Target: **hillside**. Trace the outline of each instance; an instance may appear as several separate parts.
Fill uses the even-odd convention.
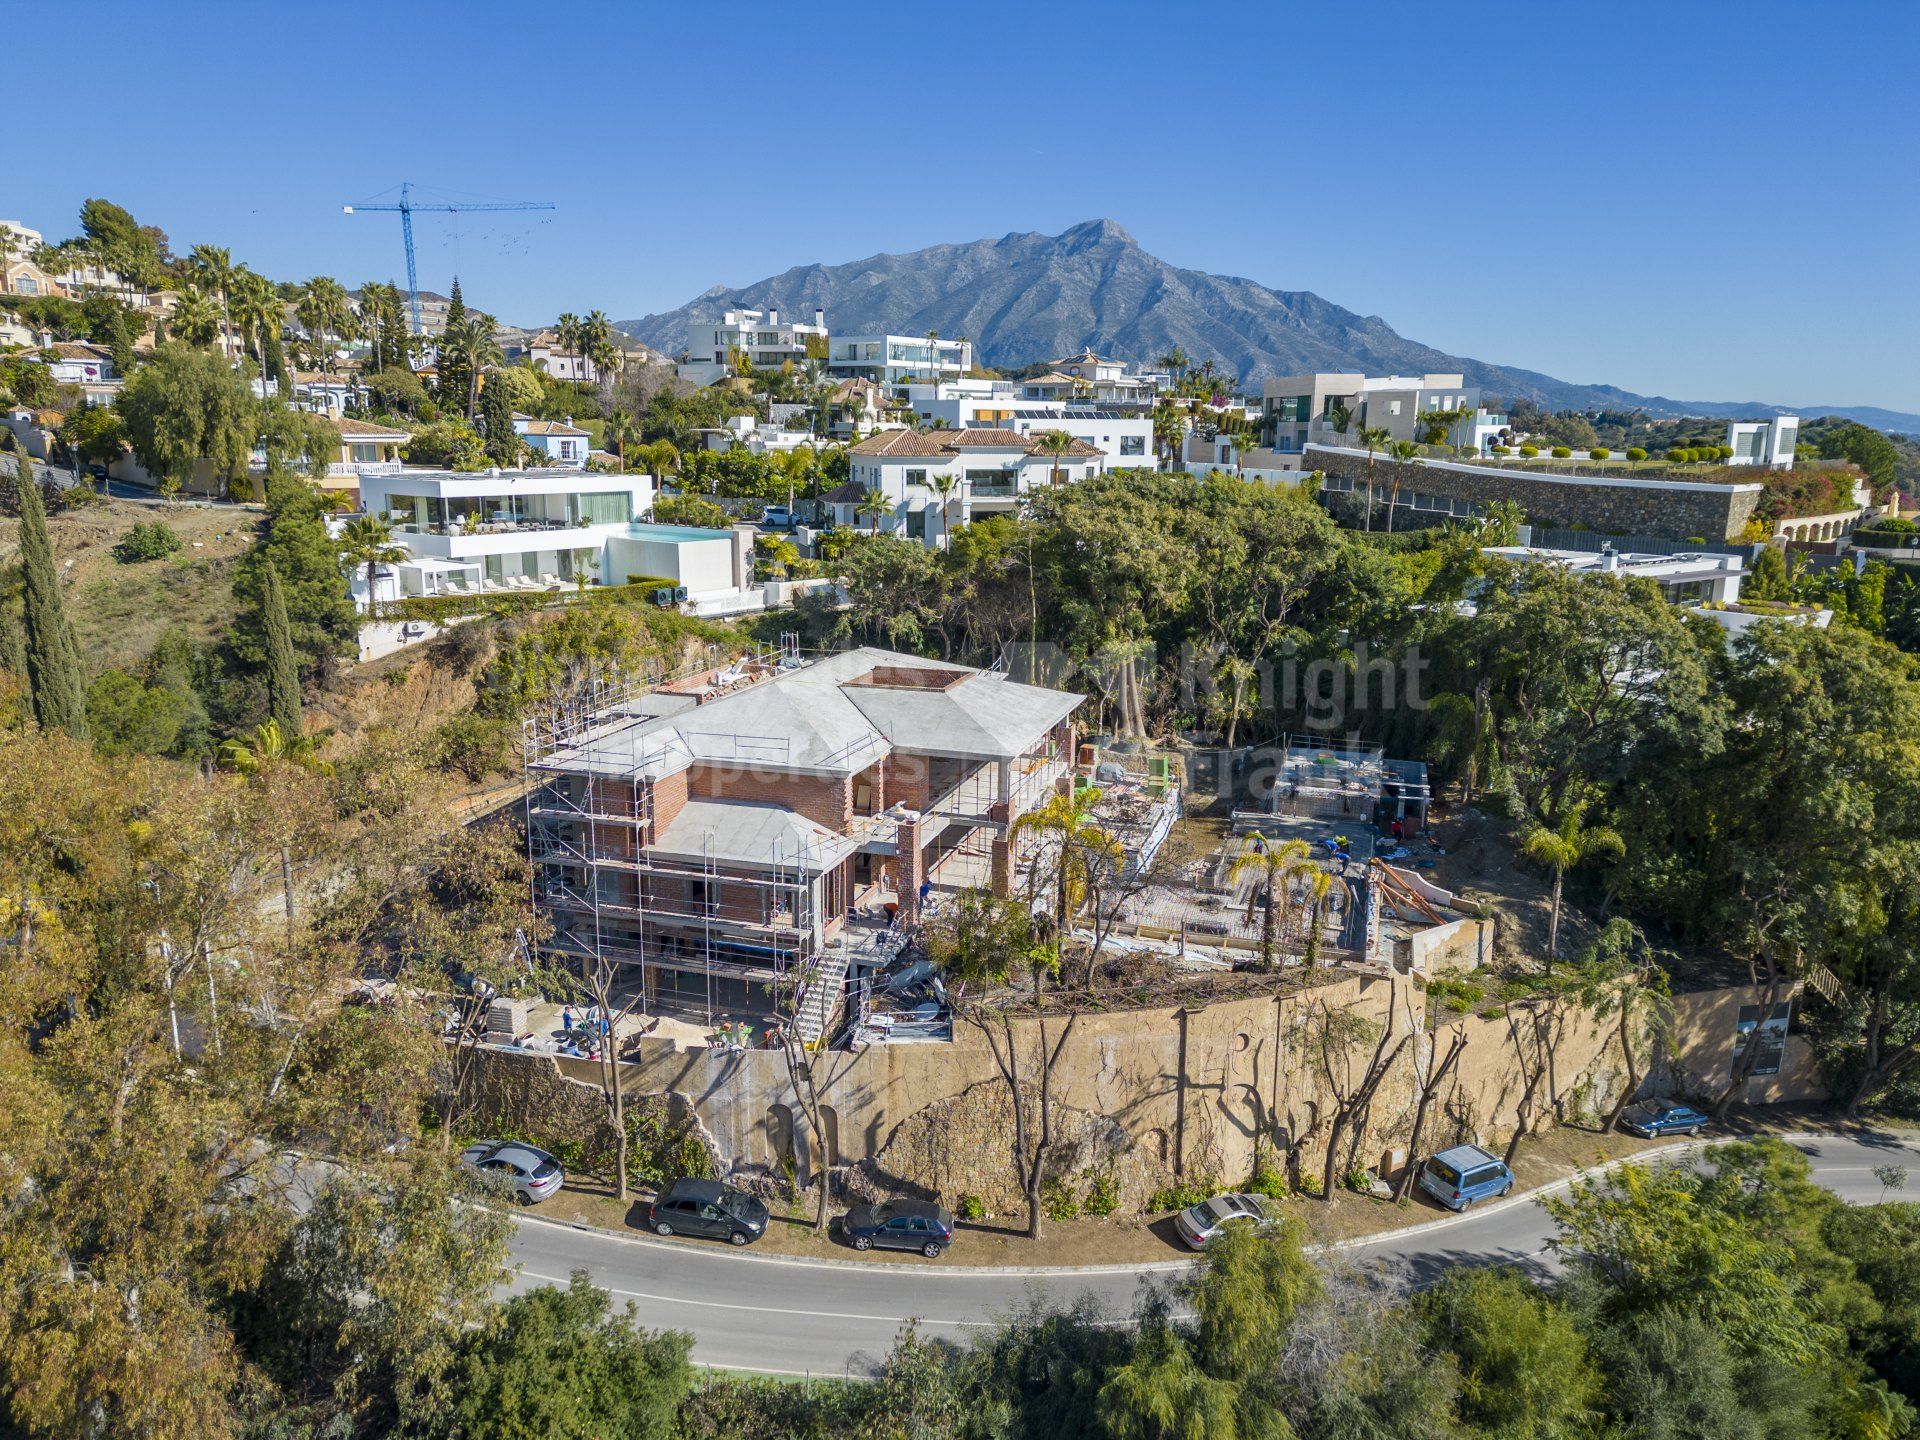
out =
[[[1247,380],[1313,370],[1356,370],[1371,373],[1460,372],[1486,392],[1508,402],[1523,397],[1550,408],[1643,409],[1654,415],[1758,416],[1794,407],[1755,401],[1707,402],[1638,395],[1613,386],[1570,383],[1539,372],[1453,355],[1404,337],[1379,316],[1363,316],[1307,291],[1276,290],[1256,281],[1178,267],[1149,254],[1115,221],[1097,219],[1054,236],[1022,233],[833,265],[806,264],[740,289],[716,287],[679,309],[619,323],[619,328],[672,355],[684,349],[689,321],[716,317],[728,308],[776,308],[796,316],[825,308],[833,330],[970,336],[984,365],[1013,367],[1072,353],[1085,346],[1137,364],[1150,364],[1177,345],[1197,360],[1212,357]],[[1871,408],[1824,405],[1798,413],[1845,415],[1875,426],[1920,432],[1920,416]]]

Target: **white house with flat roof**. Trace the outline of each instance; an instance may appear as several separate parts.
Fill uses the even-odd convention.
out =
[[[1434,411],[1467,412],[1449,428],[1445,443],[1465,450],[1483,451],[1508,427],[1507,416],[1481,408],[1479,387],[1466,385],[1461,374],[1371,377],[1353,372],[1318,372],[1266,379],[1262,391],[1262,424],[1267,447],[1281,457],[1291,457],[1290,468],[1302,468],[1301,456],[1308,443],[1352,445],[1364,429],[1385,429],[1390,441],[1421,442],[1428,427],[1423,417]]]
[[[1729,424],[1725,444],[1732,452],[1725,463],[1734,466],[1759,466],[1789,470],[1794,462],[1798,431],[1801,422],[1799,417],[1782,415],[1763,421],[1734,421]]]
[[[390,471],[364,470],[359,475],[362,510],[392,521],[395,541],[410,553],[394,576],[397,595],[468,594],[558,589],[577,583],[616,583],[625,578],[623,554],[610,553],[610,542],[654,527],[643,525],[655,499],[653,480],[647,474],[595,474],[555,468],[469,473],[397,467]],[[364,601],[364,577],[354,583]]]
[[[1106,472],[1106,457],[1096,446],[1075,439],[1057,456],[1043,451],[1039,438],[1003,428],[972,427],[940,430],[886,430],[869,437],[848,450],[850,479],[823,497],[836,524],[916,539],[933,548],[944,544],[952,530],[991,513],[1014,513],[1032,491],[1057,483],[1068,484]],[[886,505],[884,514],[864,508],[869,495],[876,493]]]
[[[973,369],[972,343],[968,340],[931,340],[924,335],[863,334],[830,337],[828,348],[828,368],[836,379],[863,378],[896,387],[960,379]]]
[[[1658,585],[1665,599],[1672,604],[1725,606],[1739,602],[1741,585],[1748,571],[1741,555],[1711,552],[1655,554],[1616,551],[1609,545],[1598,551],[1516,545],[1483,548],[1481,554],[1511,563],[1550,565],[1575,574],[1644,579]]]
[[[700,385],[710,385],[731,375],[737,358],[746,360],[755,370],[779,370],[786,364],[802,365],[809,357],[809,344],[817,351],[824,351],[828,334],[823,310],[814,309],[811,322],[783,318],[777,307],[766,310],[748,309],[726,311],[718,321],[690,321],[686,356],[678,366],[678,377]]]

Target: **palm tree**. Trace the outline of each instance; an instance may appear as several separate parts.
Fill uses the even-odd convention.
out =
[[[613,342],[613,326],[603,311],[594,309],[580,326],[580,343],[583,360],[594,369],[596,377],[604,384],[609,384],[619,361],[620,352]]]
[[[622,409],[615,409],[608,418],[604,430],[604,440],[620,458],[623,470],[626,464],[628,446],[638,439],[640,432],[637,424],[629,413]]]
[[[1306,877],[1305,886],[1308,904],[1307,929],[1304,941],[1303,963],[1310,970],[1317,965],[1321,929],[1325,903],[1333,882],[1332,873],[1316,865]]]
[[[1610,855],[1619,858],[1625,854],[1624,839],[1614,830],[1605,826],[1582,826],[1587,805],[1582,802],[1569,807],[1558,826],[1534,825],[1523,839],[1522,850],[1530,858],[1551,868],[1553,873],[1548,944],[1548,966],[1557,956],[1564,872],[1595,856]]]
[[[495,321],[480,311],[470,311],[467,315],[450,326],[441,337],[442,345],[466,371],[468,383],[466,418],[471,425],[475,417],[482,373],[487,367],[503,363],[504,356],[497,338]]]
[[[1405,466],[1416,463],[1422,451],[1418,445],[1408,441],[1395,441],[1388,448],[1389,457],[1397,464],[1391,487],[1386,529],[1387,534],[1393,531],[1398,492]]]
[[[1156,364],[1170,373],[1177,388],[1181,376],[1190,363],[1190,359],[1181,347],[1176,343],[1169,351],[1157,357]]]
[[[1044,846],[1049,840],[1057,845],[1053,879],[1053,930],[1056,945],[1063,944],[1073,912],[1082,904],[1095,861],[1119,859],[1120,844],[1108,831],[1092,822],[1102,792],[1089,787],[1070,793],[1055,791],[1043,804],[1017,818],[1011,830],[1013,840],[1027,834],[1038,834]],[[1036,965],[1033,980],[1037,997],[1041,982],[1041,969]]]
[[[666,476],[677,473],[680,465],[680,451],[670,442],[663,439],[638,447],[634,457],[643,465],[658,487],[664,482]]]
[[[323,372],[331,374],[336,364],[335,350],[328,337],[344,338],[351,326],[351,311],[345,290],[338,281],[326,276],[315,276],[304,287],[296,308],[296,318],[314,339],[313,354]]]
[[[790,520],[793,514],[798,486],[807,478],[815,462],[815,454],[810,446],[800,445],[774,456],[774,465],[786,480],[788,492],[787,511]]]
[[[1363,428],[1359,437],[1367,452],[1367,503],[1364,529],[1371,531],[1374,496],[1374,453],[1391,439],[1390,432],[1380,427]]]
[[[269,280],[243,267],[238,267],[231,282],[230,316],[243,344],[251,338],[253,355],[260,365],[265,379],[268,335],[277,335],[284,312],[278,294]]]
[[[375,582],[378,566],[399,563],[409,558],[409,551],[394,542],[391,527],[380,515],[358,515],[345,523],[338,543],[341,559],[349,564],[365,567],[368,595],[369,616],[375,613]]]
[[[178,292],[178,300],[167,321],[169,331],[174,338],[197,348],[203,348],[214,343],[221,333],[221,315],[210,296],[196,287],[189,285]]]
[[[942,534],[943,544],[949,544],[951,533],[950,507],[951,497],[960,482],[960,477],[951,473],[940,473],[932,476],[929,481],[929,486],[939,499],[942,522]]]
[[[218,295],[221,307],[223,349],[231,328],[230,293],[235,273],[230,249],[207,244],[193,246],[188,259],[188,268],[199,286]]]
[[[890,516],[893,509],[884,492],[876,486],[868,489],[855,507],[855,516],[866,516],[870,522],[870,533],[877,534],[879,521],[882,516]]]
[[[1313,860],[1311,849],[1304,840],[1292,839],[1275,844],[1256,834],[1249,837],[1245,848],[1231,862],[1227,876],[1235,882],[1249,875],[1256,878],[1253,899],[1263,899],[1261,942],[1261,964],[1263,969],[1272,970],[1278,917],[1286,902],[1286,893],[1295,879],[1319,868]]]
[[[563,312],[556,321],[555,329],[562,356],[570,356],[578,353],[582,337],[582,324],[578,316],[570,312]]]
[[[264,780],[276,766],[290,765],[326,776],[333,775],[333,766],[320,758],[316,739],[306,734],[288,735],[275,719],[269,718],[257,727],[252,736],[231,738],[220,744],[216,756],[219,767],[249,779]],[[292,929],[295,915],[291,850],[284,841],[278,848],[283,888],[283,903],[288,929]]]
[[[1074,437],[1061,430],[1050,430],[1037,437],[1035,443],[1035,452],[1049,457],[1051,464],[1051,484],[1057,488],[1061,483],[1060,458],[1073,448],[1075,442]]]

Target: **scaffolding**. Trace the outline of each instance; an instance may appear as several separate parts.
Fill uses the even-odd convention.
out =
[[[708,832],[696,858],[657,853],[655,783],[701,759],[780,763],[790,742],[783,737],[705,736],[692,746],[674,731],[645,732],[643,722],[673,712],[657,707],[660,696],[689,704],[804,664],[794,635],[774,647],[757,646],[749,656],[721,665],[713,652],[689,665],[591,674],[526,721],[523,730],[527,851],[533,879],[533,904],[551,921],[549,948],[585,963],[605,962],[634,967],[643,1009],[655,1013],[668,995],[676,1008],[692,1002],[710,1027],[723,1019],[722,983],[774,986],[800,958],[821,951],[830,918],[823,893],[839,860],[818,838],[803,844],[783,836],[761,863],[722,860]],[[824,994],[810,1020],[819,1036],[835,1016]],[[835,974],[816,990],[837,990],[845,959]],[[696,977],[696,993],[690,996],[681,978]],[[832,956],[823,956],[823,970],[835,969]]]

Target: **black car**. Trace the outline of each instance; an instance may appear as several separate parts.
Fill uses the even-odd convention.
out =
[[[954,1226],[953,1216],[935,1203],[913,1200],[896,1200],[879,1205],[858,1206],[848,1212],[840,1223],[842,1231],[853,1248],[864,1251],[875,1247],[915,1250],[930,1258],[938,1257],[952,1242]]]
[[[724,1239],[739,1247],[748,1244],[764,1235],[770,1214],[764,1202],[753,1196],[713,1180],[681,1179],[671,1182],[654,1201],[651,1210],[652,1228],[662,1236],[683,1235]]]
[[[1621,1114],[1619,1122],[1622,1129],[1647,1138],[1660,1138],[1671,1134],[1699,1135],[1709,1122],[1709,1116],[1688,1106],[1667,1100],[1651,1100],[1630,1106]]]

